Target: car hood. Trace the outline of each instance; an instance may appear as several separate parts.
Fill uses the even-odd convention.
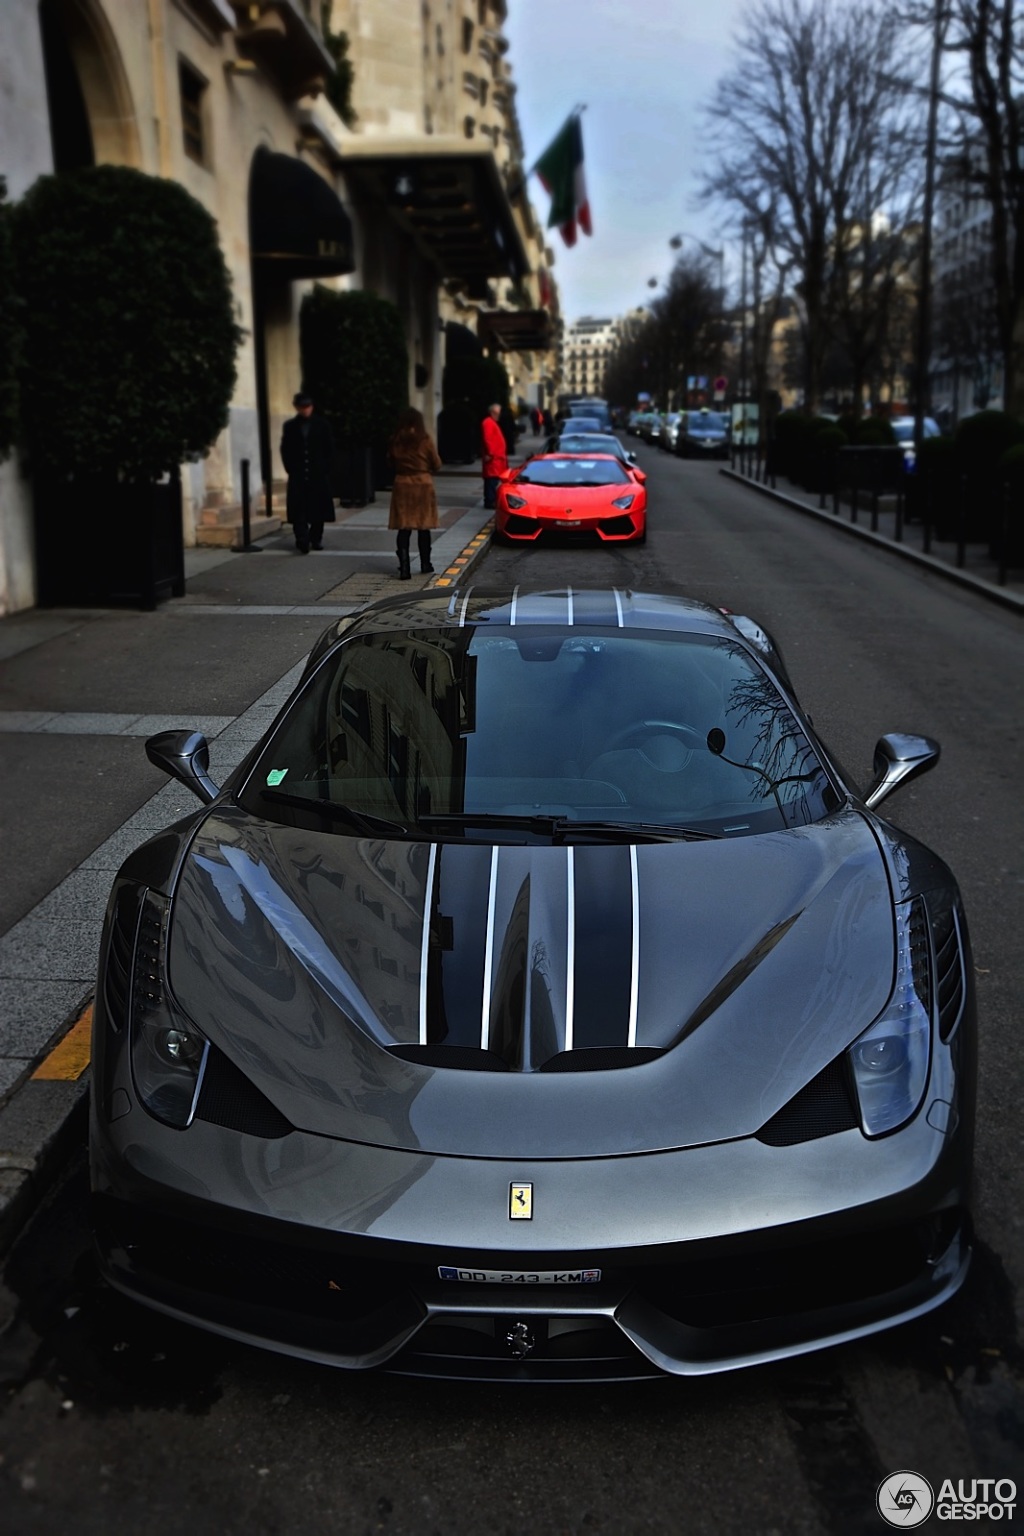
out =
[[[871,1023],[889,1000],[894,962],[892,899],[880,849],[865,817],[850,810],[811,827],[737,839],[640,845],[522,846],[391,841],[315,833],[264,822],[231,807],[214,809],[194,837],[175,891],[168,955],[170,986],[180,1007],[297,1128],[313,1133],[440,1154],[530,1158],[612,1155],[690,1146],[753,1134]]]

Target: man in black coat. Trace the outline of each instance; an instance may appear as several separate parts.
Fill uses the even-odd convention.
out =
[[[323,523],[336,521],[331,488],[331,479],[334,445],[330,426],[324,417],[313,415],[313,402],[310,396],[299,392],[292,400],[297,414],[285,423],[280,446],[281,458],[288,476],[287,497],[287,519],[293,526],[296,550],[303,554],[322,549]]]

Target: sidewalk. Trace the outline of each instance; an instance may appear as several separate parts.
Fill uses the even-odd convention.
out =
[[[143,740],[161,729],[198,728],[210,739],[212,776],[221,780],[265,730],[297,680],[309,648],[329,622],[382,597],[457,584],[486,546],[490,514],[482,505],[479,468],[436,476],[441,525],[433,540],[434,575],[420,576],[413,544],[413,580],[398,583],[387,492],[363,509],[339,509],[338,522],[325,528],[324,551],[298,555],[287,526],[246,555],[222,549],[186,550],[186,595],[147,613],[124,610],[32,610],[0,619],[0,757],[8,789],[0,804],[4,878],[0,893],[0,1252],[6,1247],[85,1124],[90,1010],[102,918],[115,872],[129,852],[160,828],[197,808],[198,801],[147,763]]]
[[[776,488],[724,466],[719,473],[795,510],[827,522],[845,533],[881,547],[894,554],[1020,614],[1024,614],[1024,567],[1010,568],[1005,584],[1000,584],[998,562],[990,555],[987,544],[969,543],[964,546],[964,565],[958,568],[956,542],[932,540],[929,551],[925,551],[924,529],[921,523],[903,521],[901,539],[897,541],[897,516],[891,498],[884,498],[876,515],[872,511],[870,497],[864,493],[855,521],[850,504],[842,502],[838,515],[832,510],[832,497],[828,496],[823,510],[820,496],[803,490],[783,478],[776,479]]]

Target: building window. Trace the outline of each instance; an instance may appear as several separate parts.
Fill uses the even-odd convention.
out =
[[[478,82],[479,100],[481,107],[485,106],[487,102],[488,92],[488,83],[485,79],[481,78]]]
[[[464,136],[468,139],[472,139],[475,134],[475,126],[476,128],[475,118],[467,115],[464,119]]]
[[[206,81],[184,61],[179,61],[179,79],[184,153],[198,164],[205,166],[208,162],[206,139],[204,128]]]
[[[472,20],[468,18],[463,18],[462,25],[462,50],[464,54],[469,54],[472,49],[474,30],[474,24]]]

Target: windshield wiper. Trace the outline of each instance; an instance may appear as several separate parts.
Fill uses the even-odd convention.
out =
[[[633,821],[585,820],[553,815],[535,814],[518,815],[480,812],[452,812],[432,814],[419,818],[419,824],[425,828],[448,825],[489,826],[531,831],[550,836],[554,842],[563,842],[567,835],[578,833],[587,836],[618,838],[636,836],[652,841],[703,840],[719,838],[720,834],[702,829]]]
[[[328,819],[346,821],[352,826],[370,836],[385,835],[409,836],[409,828],[405,825],[389,819],[358,811],[341,802],[307,797],[272,788],[262,788],[260,792],[260,798],[282,805],[322,815]]]
[[[582,820],[561,817],[557,818],[558,830],[565,832],[580,832],[586,835],[611,836],[626,834],[643,837],[652,841],[689,841],[718,839],[721,834],[707,830],[673,825],[642,822],[606,820]]]

